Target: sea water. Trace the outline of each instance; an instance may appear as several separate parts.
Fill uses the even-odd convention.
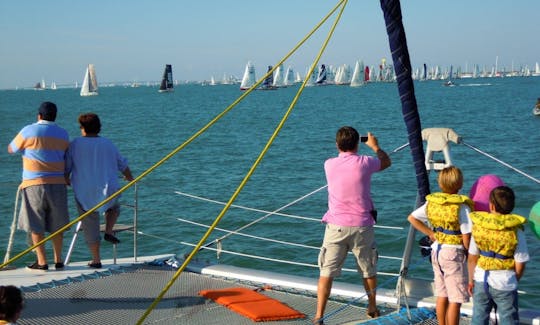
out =
[[[401,257],[409,225],[406,219],[416,203],[416,178],[409,149],[396,150],[408,142],[396,83],[372,83],[362,87],[331,86],[306,88],[271,145],[267,145],[289,108],[299,86],[270,91],[255,91],[221,117],[217,119],[242,93],[236,85],[205,86],[181,84],[172,93],[160,94],[155,87],[101,87],[98,96],[80,98],[78,89],[0,91],[1,137],[5,148],[22,126],[36,121],[38,105],[43,101],[54,101],[59,107],[57,123],[67,129],[72,139],[80,134],[77,118],[80,113],[95,112],[101,117],[102,136],[110,138],[128,160],[134,176],[148,173],[137,185],[138,229],[137,254],[187,254],[204,235],[206,227],[179,222],[178,217],[209,226],[221,213],[223,205],[193,199],[176,193],[180,192],[220,202],[228,202],[240,185],[246,183],[233,204],[266,211],[273,211],[288,206],[279,212],[304,218],[292,218],[231,207],[218,224],[219,228],[234,230],[262,218],[241,232],[252,235],[314,247],[286,247],[276,242],[261,242],[254,238],[231,236],[222,240],[222,249],[312,265],[308,268],[292,264],[281,264],[221,254],[218,261],[215,252],[202,252],[197,257],[213,263],[227,263],[317,278],[316,260],[324,229],[318,221],[327,209],[323,160],[336,155],[335,131],[344,124],[354,126],[362,135],[371,132],[378,138],[380,146],[391,155],[392,167],[372,177],[372,194],[379,216],[379,224],[397,229],[377,228],[376,234],[381,256]],[[422,127],[449,127],[459,134],[466,143],[538,179],[540,175],[539,158],[540,118],[532,115],[532,108],[540,92],[540,78],[494,78],[457,80],[455,87],[445,87],[441,81],[415,82],[415,91]],[[539,184],[464,145],[454,145],[451,150],[454,163],[463,170],[465,181],[462,193],[467,194],[476,177],[488,173],[498,174],[517,193],[515,213],[527,216],[533,204],[540,200]],[[0,252],[5,253],[10,231],[17,189],[21,176],[21,158],[17,155],[8,155],[5,149],[0,154],[2,173],[0,192],[0,228],[3,232],[0,242]],[[534,272],[540,265],[537,257],[540,249],[539,241],[527,226],[526,232],[531,258],[519,288],[533,294],[540,288]],[[414,247],[410,273],[431,277],[431,267]],[[119,256],[133,254],[132,237],[128,232],[120,233]],[[89,260],[89,254],[82,237],[77,239],[73,260]],[[16,231],[12,257],[26,248],[25,232]],[[380,272],[397,273],[400,261],[380,259]],[[132,223],[133,210],[123,206],[119,223]],[[538,306],[540,297],[529,295],[519,303],[528,307]],[[131,187],[122,196],[122,203],[134,204],[135,190]],[[381,276],[379,284],[390,289],[395,286],[395,278]],[[243,181],[266,146],[267,151],[248,181]],[[358,283],[358,275],[346,272],[339,280]],[[111,258],[110,243],[102,242],[102,258]],[[19,266],[32,261],[35,257],[29,254],[14,262]],[[208,242],[226,234],[216,229],[208,238]],[[65,235],[66,251],[73,234],[71,228]],[[70,190],[71,219],[77,217]],[[434,175],[430,175],[431,191],[438,190]],[[373,154],[368,147],[361,145],[360,153]],[[351,260],[346,267],[353,268]]]

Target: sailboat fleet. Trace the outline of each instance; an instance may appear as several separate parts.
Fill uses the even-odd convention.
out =
[[[362,60],[356,60],[353,70],[347,63],[336,67],[322,64],[314,69],[307,81],[307,86],[326,85],[338,85],[354,87],[361,87],[370,82],[396,82],[393,66],[382,59],[380,65],[365,65]],[[422,81],[427,80],[444,80],[474,78],[507,77],[517,77],[540,76],[540,64],[536,62],[533,70],[526,66],[516,70],[512,67],[511,71],[499,70],[497,62],[491,69],[484,66],[483,68],[475,64],[470,71],[467,63],[463,71],[459,66],[456,70],[453,65],[446,69],[436,65],[430,67],[425,63],[413,71],[412,76],[414,80]],[[275,69],[272,75],[265,79],[258,89],[269,90],[292,86],[302,82],[304,77],[290,65],[285,69],[282,64]],[[212,76],[210,81],[203,81],[201,85],[227,85],[240,84],[240,90],[248,90],[257,82],[255,65],[250,61],[246,64],[243,76],[240,80],[232,75],[223,74],[223,78],[218,80]],[[80,91],[80,97],[93,96],[98,95],[98,85],[94,64],[88,64]],[[171,64],[166,64],[159,86],[159,93],[174,91],[174,84],[178,84],[178,81],[173,80]],[[42,80],[36,83],[32,88],[36,90],[57,89],[57,84],[53,80],[48,89],[43,77]],[[146,82],[146,85],[150,86],[155,83]],[[78,88],[78,82],[75,82],[74,88]],[[306,69],[305,76],[310,69]]]

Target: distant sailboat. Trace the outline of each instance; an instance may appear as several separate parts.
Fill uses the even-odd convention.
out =
[[[41,82],[36,83],[36,86],[35,84],[34,89],[38,90],[42,90],[46,89],[46,87],[44,79],[42,79]]]
[[[51,84],[50,90],[51,89],[52,90],[56,90],[57,88],[56,83],[53,81]]]
[[[162,79],[159,90],[157,90],[161,93],[166,92],[172,92],[174,91],[173,80],[172,69],[172,65],[170,64],[166,64],[163,74]]]
[[[284,81],[285,76],[284,74],[284,70],[282,65],[280,65],[275,72],[275,74],[273,82],[273,86],[278,87],[283,87],[285,86]]]
[[[370,70],[369,66],[366,66],[364,70],[364,80],[365,82],[369,82],[371,79]]]
[[[339,66],[335,75],[334,79],[334,83],[337,85],[349,85],[350,83],[350,68],[349,66],[345,64],[346,65]]]
[[[307,83],[306,81],[306,86],[311,87],[309,86],[314,86],[317,79],[318,71],[317,72],[317,67],[313,67],[315,68],[313,69],[311,75],[308,76],[308,75],[310,68],[307,69],[306,73]]]
[[[364,70],[364,66],[363,62],[357,61],[356,62],[355,67],[353,73],[350,84],[351,87],[357,87],[361,86],[365,84]]]
[[[297,83],[301,83],[303,81],[301,76],[299,72],[297,71],[296,73],[294,82]]]
[[[270,74],[263,82],[262,86],[258,89],[263,90],[275,90],[278,88],[273,85],[274,81],[273,74]],[[267,74],[273,67],[270,65],[269,65],[267,70]]]
[[[241,90],[246,90],[250,88],[256,83],[255,70],[253,64],[249,61],[246,65],[243,77],[241,82],[240,89]]]
[[[80,93],[80,96],[91,96],[98,95],[98,87],[97,80],[95,72],[95,69],[93,64],[89,64],[86,69],[86,70],[83,82]]]
[[[326,84],[327,77],[327,73],[325,64],[322,64],[320,69],[315,83],[319,85],[324,84]]]
[[[295,79],[294,72],[291,66],[289,66],[286,71],[284,79],[284,86],[291,86],[295,83]]]
[[[535,76],[540,76],[540,65],[537,61],[535,64],[535,69],[533,73],[530,75]]]

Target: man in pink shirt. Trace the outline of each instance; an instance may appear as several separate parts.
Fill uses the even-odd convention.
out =
[[[323,217],[322,221],[327,224],[319,258],[320,276],[318,284],[317,301],[317,310],[314,320],[314,324],[323,324],[324,311],[330,294],[333,278],[340,275],[348,251],[352,252],[355,256],[358,268],[362,273],[364,286],[368,297],[368,315],[373,318],[379,316],[379,312],[376,306],[376,265],[378,256],[373,226],[376,222],[376,213],[371,197],[371,177],[373,173],[381,171],[389,167],[391,163],[389,156],[379,147],[377,138],[369,132],[367,137],[362,137],[362,141],[376,153],[377,157],[362,155],[358,154],[360,136],[357,131],[349,126],[344,126],[337,131],[336,138],[336,145],[339,153],[337,157],[331,158],[326,161],[324,166],[328,187],[328,210]]]

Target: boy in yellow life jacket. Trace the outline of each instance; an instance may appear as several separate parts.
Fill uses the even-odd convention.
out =
[[[463,176],[461,170],[454,166],[449,166],[440,171],[438,177],[438,184],[442,192],[427,194],[425,203],[409,215],[408,220],[412,226],[429,237],[433,243],[431,257],[433,267],[436,302],[436,311],[438,324],[445,325],[459,325],[460,308],[462,303],[468,302],[469,296],[467,289],[467,266],[466,261],[472,225],[469,216],[473,203],[467,196],[458,194],[463,185]],[[430,228],[426,223],[430,224]]]
[[[506,186],[500,186],[493,189],[490,194],[489,203],[490,212],[479,211],[471,213],[471,219],[473,223],[468,263],[469,277],[469,292],[473,297],[473,315],[472,324],[489,324],[491,311],[494,307],[501,324],[519,324],[517,285],[519,280],[523,275],[526,263],[529,259],[528,249],[526,244],[523,226],[526,221],[524,217],[511,213],[514,207],[515,199],[513,190]]]

